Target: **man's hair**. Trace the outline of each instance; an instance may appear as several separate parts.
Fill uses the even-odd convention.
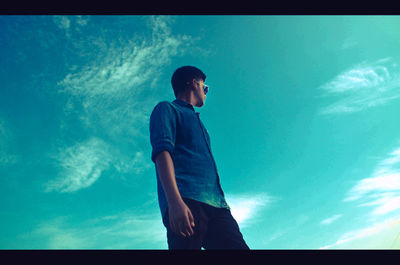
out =
[[[199,69],[193,66],[184,66],[175,70],[175,71],[172,76],[171,81],[175,96],[177,97],[180,93],[185,91],[188,86],[187,82],[191,82],[194,79],[202,79],[204,82],[206,78],[206,75]]]

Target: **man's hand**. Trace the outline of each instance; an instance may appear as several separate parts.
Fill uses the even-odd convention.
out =
[[[180,194],[176,181],[175,177],[174,166],[172,158],[168,151],[162,151],[157,155],[155,159],[157,172],[159,173],[160,179],[167,198],[170,224],[170,226],[173,232],[184,237],[193,235],[194,233],[192,227],[194,227],[194,219],[192,214],[190,210],[183,200]]]
[[[188,236],[188,237],[193,235],[194,233],[193,229],[191,228],[195,226],[193,216],[188,206],[182,201],[179,202],[175,203],[174,203],[168,206],[169,220],[170,226],[173,232],[184,237]]]

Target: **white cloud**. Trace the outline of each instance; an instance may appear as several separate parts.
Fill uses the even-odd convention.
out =
[[[399,233],[400,227],[400,217],[394,218],[389,218],[379,223],[375,223],[371,225],[361,229],[357,229],[346,233],[339,238],[335,243],[321,247],[321,249],[331,249],[335,248],[342,249],[385,249],[396,248],[400,247],[400,242],[395,242],[399,240],[397,237]]]
[[[61,29],[68,30],[70,28],[70,24],[71,24],[70,20],[67,16],[63,16],[55,15],[54,17],[53,15],[53,20],[56,25]]]
[[[85,16],[79,15],[73,16],[67,15],[69,16],[55,15],[53,16],[52,16],[54,24],[61,30],[65,32],[65,36],[69,39],[73,38],[72,37],[71,33],[81,32],[81,28],[87,25],[90,17],[89,16]]]
[[[149,214],[140,214],[132,212],[125,212],[110,216],[105,216],[77,222],[72,225],[70,217],[61,217],[43,222],[35,229],[31,233],[20,236],[28,241],[40,242],[24,248],[32,248],[47,249],[163,249],[167,248],[167,243],[166,230],[162,223],[159,213]]]
[[[276,198],[273,197],[264,193],[259,194],[243,194],[245,195],[226,194],[226,199],[231,208],[232,217],[233,216],[240,226],[242,228],[246,227],[250,224],[257,221],[257,217],[260,211],[267,207],[272,203],[276,201]]]
[[[160,16],[146,17],[151,32],[150,37],[144,33],[142,39],[133,38],[128,40],[121,38],[108,39],[101,34],[95,39],[83,36],[79,39],[71,37],[71,43],[77,43],[90,53],[90,59],[86,65],[73,67],[58,83],[59,92],[65,95],[67,99],[64,109],[64,116],[60,125],[63,131],[69,131],[72,124],[76,128],[77,121],[88,135],[101,135],[102,142],[106,143],[113,157],[112,164],[119,173],[133,173],[132,175],[140,174],[151,167],[146,151],[148,140],[148,126],[149,116],[156,101],[165,96],[155,91],[159,89],[156,85],[163,68],[170,63],[172,56],[184,53],[191,43],[191,37],[171,34],[170,25],[172,21],[170,17]],[[86,180],[87,185],[97,180],[103,170],[107,169],[110,163],[107,155],[104,164],[99,164],[100,159],[93,155],[93,159],[86,162],[86,171],[80,170],[77,178]],[[67,184],[73,178],[64,178],[63,189],[58,185],[58,190],[73,189],[75,185]],[[94,47],[101,47],[99,52],[92,52],[87,48],[89,44]],[[77,21],[84,18],[76,17]],[[73,17],[68,17],[73,21]]]
[[[124,157],[120,155],[118,155],[118,159],[115,160],[113,164],[117,171],[123,173],[130,172],[134,172],[135,174],[139,174],[143,173],[146,169],[152,168],[153,164],[147,161],[149,161],[149,160],[144,154],[142,151],[137,151],[132,158],[128,157]]]
[[[89,39],[90,43],[100,43],[101,49],[86,66],[74,70],[66,74],[64,78],[58,82],[59,92],[66,94],[69,99],[65,107],[65,115],[69,117],[74,116],[79,117],[81,122],[86,128],[104,133],[115,142],[126,142],[132,144],[147,140],[148,132],[147,123],[152,108],[157,100],[165,96],[154,92],[158,89],[156,85],[164,67],[169,64],[173,56],[184,53],[191,43],[191,38],[187,36],[172,35],[169,25],[171,18],[162,16],[148,18],[152,34],[150,39],[133,39],[125,40],[118,38],[106,42],[100,35],[98,41]],[[83,40],[80,45],[88,45]]]
[[[142,151],[129,152],[129,155],[119,152],[121,151],[99,138],[93,137],[86,141],[77,143],[74,145],[66,148],[55,155],[51,157],[56,160],[60,169],[60,176],[49,181],[46,185],[46,192],[55,191],[64,193],[73,192],[92,186],[101,176],[103,171],[108,170],[112,165],[119,174],[121,179],[125,179],[123,173],[133,173],[136,175],[141,174],[152,166]]]
[[[38,237],[41,239],[40,242],[46,242],[42,245],[32,245],[31,247],[27,246],[24,248],[31,249],[82,249],[87,248],[87,243],[80,232],[76,229],[70,228],[64,225],[65,218],[59,217],[55,219],[45,223],[40,224],[37,228],[28,235],[20,236],[29,240],[30,237]]]
[[[335,215],[331,217],[325,219],[320,222],[321,225],[329,225],[336,221],[342,217],[342,214],[339,214]]]
[[[141,241],[150,243],[154,243],[154,245],[167,242],[166,232],[166,228],[163,226],[160,215],[158,214],[138,216],[134,215],[130,215],[119,217],[113,225],[109,229],[105,230],[105,233],[110,236],[130,238],[132,241],[136,241],[136,248],[141,248],[139,242]],[[125,243],[118,243],[119,246],[125,245],[125,247],[130,248],[126,241]]]
[[[179,49],[184,47],[186,41],[190,41],[189,36],[172,36],[168,24],[169,17],[150,17],[153,35],[151,40],[145,40],[140,43],[136,40],[129,40],[125,43],[120,43],[110,44],[107,54],[98,61],[94,61],[79,72],[67,74],[63,80],[58,84],[64,88],[65,91],[78,96],[92,97],[97,95],[114,96],[119,96],[124,97],[138,94],[145,88],[140,86],[158,77],[158,72],[165,64],[169,63],[172,56],[177,55]]]
[[[359,111],[384,104],[400,97],[399,86],[400,88],[400,77],[398,65],[390,58],[385,58],[372,63],[363,62],[354,66],[338,75],[329,82],[319,87],[326,92],[325,96],[340,96],[339,100],[321,110],[320,114],[345,113],[350,113]]]
[[[54,190],[62,192],[73,192],[91,186],[100,176],[102,172],[108,168],[111,160],[110,154],[107,150],[109,148],[105,142],[97,138],[92,138],[87,141],[82,143],[79,143],[64,150],[56,158],[59,162],[62,169],[60,178],[50,181],[47,185],[46,191],[52,191]]]
[[[89,20],[89,17],[87,16],[77,15],[76,18],[76,23],[80,25],[81,26],[86,26]]]
[[[378,195],[376,200],[359,205],[362,206],[366,206],[377,205],[377,206],[372,213],[372,214],[377,215],[383,215],[396,210],[400,208],[400,193],[397,193],[397,197],[396,195],[395,197],[396,193],[383,193]]]
[[[388,167],[392,166],[396,164],[400,164],[400,148],[397,149],[390,153],[390,156],[386,159],[383,160],[380,164],[381,167]]]
[[[376,213],[386,212],[381,209],[395,209],[392,207],[387,206],[392,205],[391,201],[396,200],[397,196],[400,196],[400,148],[395,148],[394,151],[390,152],[388,156],[380,161],[374,171],[371,177],[362,179],[349,191],[348,195],[343,201],[353,201],[361,199],[366,199],[373,198],[375,202],[368,204],[362,204],[365,205],[381,205],[385,204],[386,206],[375,212]]]
[[[400,190],[400,171],[399,173],[385,174],[363,179],[358,182],[352,189],[349,196],[345,200],[347,201],[356,200],[360,198],[366,194],[372,192],[379,192],[396,190]]]
[[[348,192],[347,197],[342,201],[351,202],[357,202],[359,207],[371,207],[373,208],[369,215],[367,222],[375,222],[366,226],[366,228],[354,230],[344,234],[334,244],[328,245],[322,248],[392,248],[395,240],[393,233],[398,234],[400,229],[400,216],[394,217],[399,214],[400,204],[400,158],[400,148],[396,148],[378,163],[371,177],[365,178],[358,181],[354,187]],[[378,224],[374,221],[381,220]],[[400,241],[398,245],[400,248]]]

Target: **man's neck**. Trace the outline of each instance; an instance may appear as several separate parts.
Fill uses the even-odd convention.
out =
[[[184,95],[180,95],[176,98],[178,99],[186,102],[187,103],[192,104],[190,105],[195,106],[194,98],[192,94],[186,94]]]

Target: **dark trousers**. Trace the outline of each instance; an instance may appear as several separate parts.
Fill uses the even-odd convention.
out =
[[[170,228],[168,216],[168,209],[164,216],[163,223],[167,230],[168,245],[169,249],[195,249],[200,250],[202,247],[207,250],[210,249],[249,249],[249,248],[244,240],[237,223],[231,214],[230,210],[223,208],[218,208],[191,199],[183,198],[184,201],[191,211],[194,218],[195,225],[193,235],[185,238],[172,232]]]

